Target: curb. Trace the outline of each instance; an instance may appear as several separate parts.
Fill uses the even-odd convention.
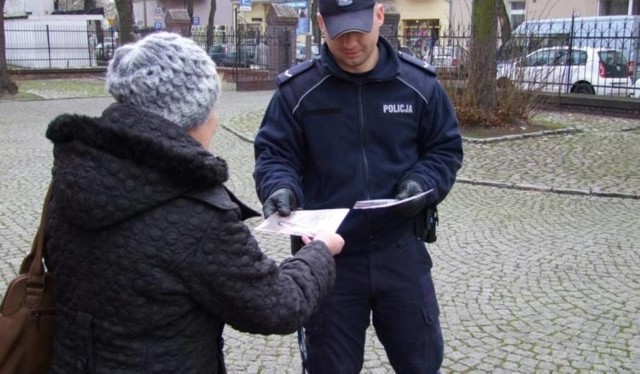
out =
[[[541,192],[580,196],[588,196],[608,198],[640,199],[640,193],[631,194],[616,192],[608,192],[596,191],[591,188],[587,190],[556,187],[552,187],[544,185],[528,184],[523,184],[503,182],[488,181],[459,178],[455,182],[466,184],[499,188],[519,190]]]
[[[513,135],[507,135],[498,137],[486,138],[476,138],[462,137],[463,141],[468,143],[481,144],[492,143],[497,142],[519,140],[538,137],[546,136],[563,135],[579,133],[583,132],[583,130],[575,128],[568,128],[566,129],[548,130],[536,132]]]
[[[482,144],[506,141],[520,140],[545,136],[566,135],[580,133],[584,131],[576,128],[567,128],[569,129],[548,130],[537,132],[513,135],[507,135],[498,137],[486,138],[476,138],[462,137],[463,141],[464,142],[476,144]],[[221,127],[246,142],[253,143],[253,139],[242,134],[226,125],[222,125]]]
[[[480,186],[519,190],[561,194],[579,196],[589,196],[607,198],[618,198],[640,200],[640,193],[631,194],[615,192],[607,192],[597,191],[590,188],[588,190],[564,188],[533,184],[523,184],[503,182],[476,180],[463,178],[458,178],[455,180],[459,183]],[[505,141],[518,140],[544,136],[572,134],[583,132],[583,130],[573,128],[567,129],[551,130],[531,133],[481,139],[475,138],[468,138],[462,137],[464,142],[481,144]],[[231,133],[243,141],[249,143],[253,143],[253,139],[246,136],[222,124],[221,128]]]
[[[221,128],[227,131],[228,131],[243,141],[252,144],[254,141],[254,139],[248,137],[232,129],[225,125],[222,125]]]

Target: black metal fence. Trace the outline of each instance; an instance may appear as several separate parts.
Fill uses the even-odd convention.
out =
[[[640,74],[640,31],[637,24],[616,23],[604,24],[565,22],[538,22],[524,28],[517,28],[506,42],[497,41],[498,79],[504,84],[515,84],[526,89],[563,93],[576,92],[639,97],[640,88],[634,85]],[[119,44],[117,30],[103,30],[92,28],[89,22],[86,27],[40,25],[22,26],[6,23],[5,28],[7,62],[11,69],[29,69],[105,66]],[[229,79],[237,81],[273,81],[276,75],[309,56],[305,55],[310,49],[297,43],[295,35],[266,33],[253,29],[236,34],[225,30],[216,30],[207,38],[206,27],[193,27],[191,38],[207,52]],[[441,79],[467,80],[471,59],[471,37],[468,29],[459,28],[441,32],[436,37],[398,38],[400,49],[426,61],[436,68]],[[615,53],[600,49],[613,49]]]
[[[580,93],[640,97],[640,17],[593,18],[588,19],[539,20],[526,23],[515,29],[507,41],[497,40],[497,78],[500,84],[512,84],[528,90],[562,93]],[[400,49],[426,61],[435,67],[441,80],[462,80],[467,78],[471,61],[471,35],[469,29],[460,28],[442,32],[436,37],[424,37],[400,38]]]
[[[108,59],[108,56],[117,45],[117,33],[101,32],[90,31],[89,27],[74,25],[20,24],[7,22],[5,25],[6,55],[9,68],[35,69],[48,68],[73,68],[98,66],[101,60]]]
[[[103,30],[82,26],[20,25],[10,23],[5,26],[7,63],[10,69],[32,69],[77,68],[103,66],[107,65],[119,43],[118,30]],[[254,86],[273,87],[276,75],[303,59],[300,55],[300,49],[296,44],[296,36],[290,31],[282,30],[275,34],[253,29],[247,29],[240,33],[234,33],[223,30],[216,30],[208,37],[206,27],[192,27],[190,38],[206,51],[219,68],[225,79],[237,82],[249,82],[248,86],[255,82]]]
[[[190,36],[196,43],[204,48],[223,74],[226,80],[235,81],[237,90],[266,89],[275,88],[275,78],[280,73],[299,62],[302,58],[296,42],[296,37],[294,32],[290,30],[280,30],[276,32],[262,32],[255,30],[249,30],[244,32],[236,33],[223,32],[215,34],[213,38],[207,38],[206,34],[194,33]]]

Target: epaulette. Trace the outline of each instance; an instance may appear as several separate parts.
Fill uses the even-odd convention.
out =
[[[436,71],[434,67],[425,61],[422,60],[414,56],[404,52],[398,51],[398,56],[403,60],[419,67],[425,70],[431,74],[435,76],[436,75]]]
[[[277,80],[277,85],[281,85],[293,77],[311,68],[315,63],[315,59],[309,59],[301,63],[291,67],[284,72],[278,75]]]

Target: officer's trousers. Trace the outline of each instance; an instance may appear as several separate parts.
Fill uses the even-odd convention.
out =
[[[413,235],[388,248],[355,255],[351,254],[336,256],[337,280],[331,293],[305,326],[307,358],[307,369],[310,374],[358,374],[363,366],[366,330],[372,321],[378,338],[383,345],[395,373],[437,373],[443,360],[443,340],[439,319],[439,309],[431,274],[432,262],[424,243]]]

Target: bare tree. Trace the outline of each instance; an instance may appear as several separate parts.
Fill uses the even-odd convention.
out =
[[[119,41],[121,45],[134,41],[133,30],[133,11],[132,0],[115,0],[116,8],[118,14],[119,36]]]
[[[497,15],[500,28],[500,37],[503,44],[509,40],[511,36],[511,24],[507,10],[505,2],[502,1],[498,1]]]
[[[187,0],[187,10],[189,17],[190,21],[190,25],[193,25],[193,18],[194,4],[194,0]],[[192,31],[192,27],[188,27],[186,31],[187,31],[187,37],[191,37]]]
[[[496,79],[496,53],[497,31],[497,9],[502,0],[473,0],[472,9],[471,67],[468,82],[470,93],[476,107],[483,112],[489,115],[494,112],[497,102]]]
[[[8,93],[13,95],[18,92],[18,87],[10,78],[7,64],[6,55],[6,48],[4,26],[4,13],[5,0],[0,0],[0,9],[2,9],[3,13],[0,19],[0,94]]]
[[[211,0],[210,12],[209,13],[207,25],[206,36],[206,44],[207,50],[213,44],[214,28],[214,22],[215,14],[217,9],[217,5],[216,0]]]
[[[311,20],[311,30],[313,42],[318,45],[322,44],[321,43],[321,38],[319,26],[317,20],[317,15],[318,11],[317,0],[310,0],[310,7],[311,7],[308,11],[309,16]]]

